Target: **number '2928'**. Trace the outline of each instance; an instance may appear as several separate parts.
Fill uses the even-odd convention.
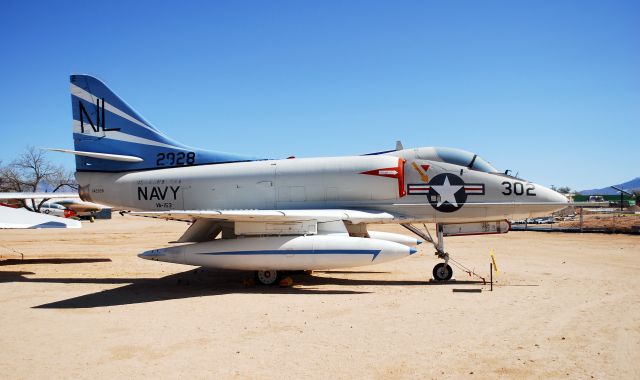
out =
[[[176,166],[191,165],[195,164],[195,152],[169,152],[165,153],[157,153],[156,166]]]

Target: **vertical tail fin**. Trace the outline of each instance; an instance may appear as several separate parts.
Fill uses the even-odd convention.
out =
[[[87,75],[71,75],[70,83],[73,117],[73,132],[77,171],[95,171],[114,172],[153,169],[170,167],[257,160],[256,158],[218,152],[195,149],[174,141],[155,128],[142,117],[98,79]],[[117,157],[131,157],[139,159],[122,160]]]

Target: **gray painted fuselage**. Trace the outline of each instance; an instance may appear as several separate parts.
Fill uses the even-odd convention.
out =
[[[289,209],[355,209],[385,211],[397,217],[392,221],[397,223],[418,222],[453,223],[507,219],[518,219],[549,214],[566,206],[567,201],[565,197],[545,187],[499,173],[485,172],[435,159],[430,154],[431,147],[401,150],[379,155],[311,158],[272,160],[180,167],[134,172],[116,173],[76,172],[83,199],[123,209],[143,211],[190,210],[228,210],[249,209],[268,210]],[[448,203],[456,203],[456,207],[443,208],[440,199],[414,189],[424,189],[439,174],[444,174],[447,181],[458,178],[468,185],[465,198],[451,198]]]

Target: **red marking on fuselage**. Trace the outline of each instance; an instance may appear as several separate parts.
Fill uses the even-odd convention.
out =
[[[359,174],[378,176],[397,179],[398,183],[398,189],[399,197],[402,197],[406,195],[406,191],[404,187],[404,167],[405,159],[399,158],[397,167],[382,168],[363,172]]]

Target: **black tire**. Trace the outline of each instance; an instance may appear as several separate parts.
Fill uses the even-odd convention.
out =
[[[256,271],[255,277],[256,277],[257,282],[263,285],[272,285],[277,284],[278,281],[280,276],[278,272],[274,270],[263,270],[259,271]]]
[[[444,263],[440,263],[436,265],[435,265],[433,269],[433,278],[437,281],[441,282],[445,281],[449,281],[452,277],[453,273],[452,268],[448,265],[444,266],[446,265]]]

